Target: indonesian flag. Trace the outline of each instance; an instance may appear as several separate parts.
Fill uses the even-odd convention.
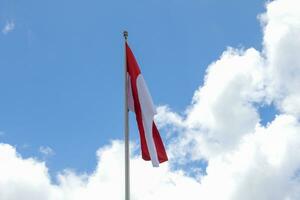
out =
[[[141,149],[142,153],[142,158],[147,161],[151,160],[154,167],[158,167],[160,162],[161,163],[168,160],[168,158],[164,146],[157,128],[154,122],[154,116],[156,113],[155,107],[154,107],[151,96],[148,89],[135,58],[130,48],[126,41],[126,54],[127,76],[127,87],[128,108],[136,114],[136,118],[140,136]]]

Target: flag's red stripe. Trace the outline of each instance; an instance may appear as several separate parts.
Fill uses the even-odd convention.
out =
[[[157,153],[159,162],[160,163],[167,161],[168,159],[163,143],[158,130],[155,123],[153,122],[152,134],[153,134],[154,141],[156,148]]]

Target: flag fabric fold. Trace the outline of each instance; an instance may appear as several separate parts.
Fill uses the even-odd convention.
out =
[[[127,89],[128,107],[131,111],[135,113],[140,136],[141,149],[142,153],[142,158],[147,161],[151,160],[154,167],[158,167],[160,163],[168,160],[168,158],[161,138],[158,130],[154,121],[154,116],[156,112],[152,99],[145,81],[141,73],[140,69],[134,56],[129,46],[126,41],[125,45],[126,51],[127,80]]]

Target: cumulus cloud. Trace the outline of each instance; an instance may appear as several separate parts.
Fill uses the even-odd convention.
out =
[[[2,30],[3,35],[4,34],[7,34],[15,29],[15,25],[14,21],[7,21],[5,25]]]
[[[131,161],[132,200],[186,199],[188,194],[188,199],[231,200],[269,200],[296,200],[300,198],[300,134],[300,58],[298,54],[300,47],[300,6],[298,0],[277,0],[269,2],[266,6],[266,12],[259,16],[264,34],[262,52],[253,48],[245,49],[228,48],[219,59],[208,66],[204,83],[195,93],[191,103],[183,114],[174,113],[169,106],[159,106],[156,120],[159,127],[167,131],[169,140],[167,147],[169,154],[170,162],[163,164],[158,169],[154,169],[132,153]],[[78,174],[68,170],[61,172],[57,175],[57,184],[52,183],[45,163],[32,158],[24,159],[16,152],[15,148],[7,144],[0,144],[0,199],[10,200],[21,199],[27,200],[44,199],[48,200],[119,199],[124,197],[123,151],[122,142],[114,141],[110,144],[97,150],[98,165],[91,174]],[[264,126],[260,123],[261,117],[258,108],[266,105],[274,105],[278,112],[273,121]],[[205,160],[206,165],[199,165],[197,169],[206,171],[195,177],[189,175],[191,163]],[[174,166],[187,166],[180,170]],[[133,144],[132,151],[137,147]]]
[[[191,104],[186,111],[185,115],[181,116],[163,107],[157,118],[161,126],[172,126],[178,130],[178,136],[174,137],[168,148],[174,160],[179,160],[188,164],[196,160],[206,160],[208,164],[206,171],[207,175],[201,179],[201,188],[205,188],[199,197],[207,199],[292,199],[298,199],[300,195],[299,190],[300,184],[299,179],[300,159],[295,157],[300,149],[300,132],[299,125],[300,114],[299,110],[300,106],[300,60],[298,53],[300,46],[299,38],[300,30],[300,7],[299,2],[292,0],[277,0],[266,4],[267,12],[260,16],[264,32],[263,50],[261,52],[253,48],[243,50],[239,49],[228,48],[217,61],[213,62],[208,68],[204,83],[195,93]],[[262,126],[258,106],[275,105],[278,113],[274,120],[266,126]],[[174,115],[178,120],[174,121]]]
[[[92,200],[105,199],[118,200],[124,197],[123,183],[124,171],[121,166],[123,166],[123,143],[119,141],[113,141],[112,144],[102,148],[97,151],[98,165],[92,174],[78,174],[67,170],[60,173],[57,177],[57,184],[53,184],[50,180],[47,168],[43,162],[33,159],[24,159],[17,153],[15,148],[7,144],[0,144],[0,178],[0,199],[11,200],[17,200],[21,199],[26,200],[82,200],[87,199]],[[175,171],[171,172],[167,164],[162,164],[160,168],[154,169],[139,158],[135,157],[131,157],[132,169],[131,167],[132,174],[131,178],[132,182],[132,199],[168,199],[171,192],[174,196],[174,199],[180,199],[184,198],[187,192],[194,194],[198,193],[197,187],[200,186],[198,182],[192,178],[185,176],[182,171]],[[197,195],[191,198],[196,199]]]

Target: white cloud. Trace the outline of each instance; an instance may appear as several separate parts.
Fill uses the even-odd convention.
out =
[[[298,199],[300,195],[299,189],[300,185],[299,179],[300,159],[292,155],[299,155],[300,143],[300,126],[299,122],[300,116],[300,58],[297,53],[300,48],[299,36],[300,32],[300,2],[292,0],[278,0],[267,3],[267,12],[260,16],[264,30],[264,47],[262,53],[252,48],[244,50],[230,48],[223,53],[219,60],[211,64],[208,68],[204,84],[195,93],[191,104],[186,111],[185,115],[176,117],[182,121],[173,122],[174,126],[181,132],[180,136],[175,136],[169,147],[172,157],[188,164],[193,160],[208,160],[207,175],[202,178],[201,185],[203,192],[199,197],[207,199],[226,199],[230,200],[241,199]],[[277,117],[266,127],[261,126],[257,105],[264,105],[274,103],[278,111]],[[168,119],[169,114],[177,114],[172,112],[168,113],[164,112],[158,113],[168,118],[159,117],[157,119],[161,125],[165,124],[169,127],[173,118]]]
[[[4,34],[8,34],[8,33],[13,31],[15,29],[15,25],[14,21],[7,21],[5,25],[2,30],[3,35]]]
[[[261,17],[265,20],[264,35],[265,53],[268,59],[267,68],[268,78],[268,90],[269,94],[275,101],[279,109],[283,112],[295,115],[299,117],[300,115],[300,92],[299,90],[300,80],[299,76],[300,72],[300,60],[297,52],[299,51],[300,43],[300,38],[298,37],[300,33],[300,11],[299,13],[300,1],[288,0],[280,1],[275,1],[268,5],[268,12]]]
[[[39,148],[39,152],[45,156],[51,156],[55,154],[54,150],[52,148],[48,146],[40,146]]]
[[[118,200],[124,197],[123,188],[124,178],[123,161],[123,142],[115,141],[110,145],[99,149],[97,153],[98,161],[98,165],[93,173],[89,174],[76,174],[71,171],[65,171],[58,175],[58,184],[51,183],[45,163],[34,159],[25,159],[20,156],[12,146],[5,144],[0,144],[0,178],[0,199],[11,200],[17,200],[21,199],[26,200],[83,200],[87,199],[91,200],[104,199]],[[132,199],[165,199],[170,197],[170,191],[175,199],[182,199],[188,191],[191,194],[198,194],[197,188],[200,184],[192,178],[184,176],[183,172],[177,171],[171,172],[166,164],[162,164],[160,168],[156,169],[152,167],[150,163],[146,164],[140,158],[132,157],[131,162],[132,166],[131,170],[132,174]],[[194,195],[191,199],[197,199],[198,195]]]
[[[204,84],[195,93],[191,104],[183,115],[175,113],[168,106],[163,106],[158,109],[157,123],[162,128],[166,127],[171,141],[167,147],[171,161],[155,169],[137,157],[131,157],[132,185],[132,200],[187,199],[191,200],[195,199],[224,200],[269,200],[295,200],[300,199],[300,136],[300,77],[300,58],[297,53],[300,48],[300,6],[298,0],[277,0],[267,3],[267,12],[260,16],[263,26],[264,34],[263,51],[261,52],[253,48],[243,50],[228,48],[217,61],[212,63],[208,68]],[[12,146],[0,143],[0,199],[10,200],[21,199],[27,200],[43,199],[47,200],[122,199],[124,195],[123,164],[123,143],[115,141],[97,151],[98,164],[93,173],[89,174],[78,174],[67,170],[59,174],[57,184],[51,183],[47,168],[43,162],[32,159],[23,159]],[[188,167],[191,162],[203,159],[208,161],[205,175],[196,178],[188,176],[190,169],[180,170],[174,170],[172,165],[184,164]],[[274,104],[278,110],[278,114],[273,121],[266,126],[260,125],[260,115],[256,105]]]

